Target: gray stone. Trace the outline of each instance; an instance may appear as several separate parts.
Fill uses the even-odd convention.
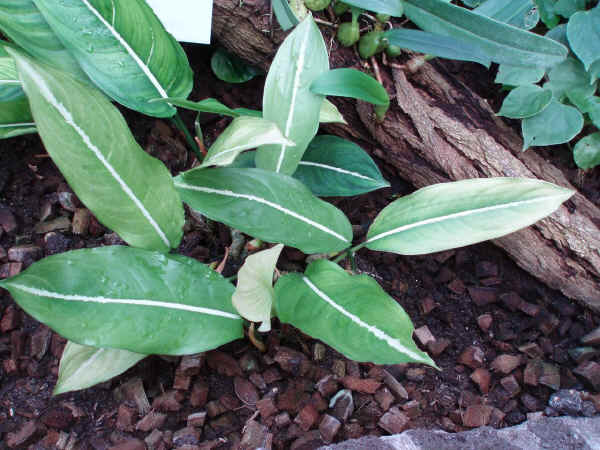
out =
[[[369,437],[348,441],[334,445],[324,446],[318,450],[360,450],[364,449],[375,450],[435,450],[439,449],[450,450],[540,450],[544,449],[579,450],[594,450],[600,448],[600,417],[590,418],[575,418],[569,417],[551,418],[543,417],[512,427],[498,430],[488,427],[483,427],[469,431],[457,433],[448,433],[438,430],[425,430],[419,429],[409,430],[397,435],[377,438]]]
[[[583,407],[583,401],[579,393],[574,390],[567,390],[563,389],[553,394],[550,398],[548,404],[561,415],[571,415],[576,416],[581,414]]]

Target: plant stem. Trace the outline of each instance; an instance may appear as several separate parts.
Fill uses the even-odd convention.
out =
[[[183,133],[188,145],[195,154],[199,162],[203,162],[204,156],[201,152],[196,142],[183,122],[178,112],[170,119],[174,125]]]
[[[337,263],[338,263],[344,259],[349,255],[351,255],[366,245],[366,241],[355,246],[345,250],[332,260],[332,262]]]

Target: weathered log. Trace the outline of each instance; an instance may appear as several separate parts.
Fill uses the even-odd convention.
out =
[[[426,63],[418,72],[409,73],[397,68],[385,68],[386,86],[395,100],[384,121],[380,124],[375,120],[371,106],[360,102],[337,101],[350,126],[328,126],[329,131],[357,139],[371,147],[374,154],[396,168],[400,176],[418,188],[435,183],[478,177],[507,176],[534,177],[575,189],[561,170],[532,150],[521,152],[522,140],[516,132],[496,116],[486,101],[447,72],[442,62]],[[525,270],[555,289],[595,310],[600,312],[600,208],[579,192],[550,217],[526,229],[493,241]],[[284,35],[281,31],[271,32],[271,25],[262,0],[245,1],[242,8],[236,0],[214,0],[213,36],[223,45],[243,58],[266,69]]]

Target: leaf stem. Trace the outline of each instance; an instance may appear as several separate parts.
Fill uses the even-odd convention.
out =
[[[355,246],[350,248],[343,251],[336,257],[331,262],[338,263],[344,259],[348,256],[350,256],[360,249],[364,247],[366,245],[366,241]]]
[[[204,156],[201,152],[196,141],[194,139],[180,117],[178,111],[171,119],[172,123],[183,133],[188,145],[195,154],[199,162],[203,162]]]

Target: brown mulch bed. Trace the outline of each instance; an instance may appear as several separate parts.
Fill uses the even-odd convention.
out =
[[[190,448],[245,448],[312,449],[329,442],[362,436],[396,433],[409,428],[431,428],[455,431],[483,425],[506,427],[522,422],[530,415],[592,415],[600,413],[600,346],[582,351],[581,338],[600,325],[600,318],[534,280],[491,244],[483,244],[424,257],[406,257],[363,250],[358,255],[358,269],[373,276],[405,308],[415,323],[417,341],[432,354],[441,371],[417,365],[378,366],[350,361],[328,347],[290,327],[274,323],[273,331],[264,337],[268,351],[261,353],[245,339],[206,354],[181,358],[152,356],[112,381],[84,391],[51,397],[64,340],[20,311],[6,291],[0,291],[0,448]],[[98,223],[75,197],[45,153],[37,135],[0,142],[0,279],[16,273],[47,255],[80,248],[123,243]],[[190,166],[184,141],[169,123],[126,112],[126,117],[140,144],[176,172]],[[225,85],[212,78],[205,53],[192,56],[195,73],[201,78],[193,98],[216,97],[230,106],[259,107],[263,79],[240,86]],[[189,215],[179,252],[207,263],[220,260],[231,241],[230,230],[219,224],[207,224]],[[395,197],[412,190],[384,165],[383,172],[393,186],[355,199],[333,200],[351,218],[357,239],[363,236],[373,216]],[[278,266],[283,270],[303,270],[306,255],[286,248]],[[228,120],[209,117],[203,127],[209,143]],[[243,260],[244,248],[239,258],[230,258],[224,274],[232,275]],[[560,389],[575,389],[555,397],[549,406],[550,397]],[[194,115],[183,115],[190,125]]]

